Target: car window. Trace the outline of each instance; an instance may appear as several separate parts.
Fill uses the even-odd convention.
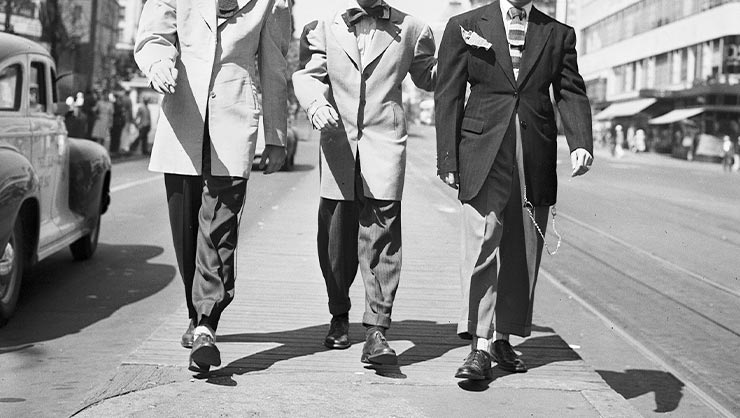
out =
[[[57,103],[59,102],[57,86],[57,79],[56,72],[53,67],[52,69],[51,67],[51,83],[52,87],[51,91],[52,95],[52,103]]]
[[[32,62],[31,64],[29,90],[29,110],[32,112],[46,112],[48,103],[47,102],[47,91],[46,74],[44,64],[40,62]]]
[[[5,68],[0,71],[0,111],[17,111],[21,108],[22,86],[22,68],[20,64],[15,64]]]

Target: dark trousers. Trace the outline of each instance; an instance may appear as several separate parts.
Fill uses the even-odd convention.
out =
[[[321,198],[318,213],[318,234],[317,238],[319,262],[325,280],[329,301],[329,310],[332,315],[339,315],[349,312],[351,305],[349,290],[355,278],[359,266],[365,286],[365,311],[362,322],[368,326],[390,327],[392,308],[400,277],[401,263],[401,202],[378,200],[364,196],[358,161],[355,189],[355,201],[335,200]]]
[[[204,152],[203,176],[195,176],[172,174],[165,174],[165,182],[171,227],[178,266],[184,285],[189,317],[199,325],[207,325],[216,331],[221,314],[233,299],[236,273],[236,255],[240,217],[246,193],[247,180],[242,178],[222,177],[211,176],[208,153]],[[205,151],[209,144],[204,144]]]
[[[135,141],[129,146],[129,151],[133,152],[140,143],[141,147],[142,154],[149,154],[148,145],[148,135],[150,131],[150,126],[147,126],[139,128],[139,132],[137,137]]]

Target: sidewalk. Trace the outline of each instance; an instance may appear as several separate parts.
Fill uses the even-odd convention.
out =
[[[362,280],[358,277],[351,291],[354,307],[350,314],[352,347],[345,351],[328,350],[321,345],[329,322],[324,285],[318,265],[315,246],[318,168],[282,192],[285,198],[262,219],[244,221],[238,259],[240,276],[236,284],[236,299],[223,315],[217,339],[224,365],[206,378],[195,377],[187,369],[188,351],[179,346],[180,336],[187,324],[186,306],[163,320],[161,325],[118,369],[108,383],[91,394],[76,417],[121,416],[395,416],[402,417],[493,416],[541,416],[630,417],[639,415],[553,330],[549,319],[535,316],[536,330],[530,338],[513,340],[531,370],[524,374],[509,374],[496,368],[494,381],[476,384],[455,379],[453,375],[470,348],[454,334],[460,296],[457,261],[459,252],[458,207],[453,195],[435,182],[431,168],[409,160],[403,210],[404,257],[402,275],[388,338],[391,345],[399,354],[399,367],[371,368],[359,362],[363,339],[361,321],[364,298]],[[301,143],[303,155],[317,155],[315,139]],[[431,147],[434,142],[412,137],[409,147]]]

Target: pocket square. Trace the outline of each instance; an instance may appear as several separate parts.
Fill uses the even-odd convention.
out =
[[[463,39],[467,45],[477,48],[480,48],[488,50],[492,48],[492,44],[484,38],[477,33],[473,31],[469,31],[465,29],[461,26],[461,31]]]

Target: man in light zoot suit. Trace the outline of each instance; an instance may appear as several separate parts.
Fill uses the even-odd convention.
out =
[[[171,226],[179,269],[183,280],[190,319],[190,324],[181,341],[183,347],[190,348],[190,369],[200,373],[220,364],[220,353],[215,344],[215,334],[221,314],[234,297],[235,263],[239,223],[255,151],[260,114],[264,114],[264,134],[266,146],[261,163],[265,173],[269,174],[279,169],[285,160],[285,142],[287,126],[287,53],[291,32],[289,0],[149,0],[144,5],[138,31],[134,54],[137,64],[149,79],[153,88],[164,94],[149,166],[150,170],[164,173]],[[262,90],[262,101],[258,100],[257,79]]]
[[[402,102],[402,82],[408,73],[417,86],[428,91],[434,88],[436,68],[435,45],[431,29],[420,21],[378,0],[347,1],[347,6],[325,19],[310,23],[305,27],[301,41],[301,68],[292,76],[296,95],[316,129],[320,129],[320,197],[317,238],[319,261],[326,284],[332,321],[324,343],[328,348],[341,349],[350,347],[348,335],[350,302],[349,291],[359,267],[365,286],[365,310],[362,321],[366,329],[366,340],[361,359],[365,363],[396,364],[397,356],[384,337],[391,324],[391,314],[401,270],[401,201],[405,178],[407,127]]]
[[[557,128],[550,93],[551,89],[560,112],[571,155],[574,177],[586,173],[592,162],[591,112],[583,80],[578,71],[575,30],[539,12],[530,0],[499,0],[450,19],[444,33],[439,52],[439,80],[435,93],[438,152],[438,174],[450,187],[459,188],[463,225],[461,276],[463,295],[462,312],[457,331],[462,338],[472,339],[471,352],[457,372],[456,378],[485,379],[491,377],[491,359],[495,360],[500,368],[514,372],[526,372],[526,365],[509,344],[509,335],[530,336],[534,293],[550,207],[556,203]],[[466,88],[469,83],[471,92],[466,104]]]

